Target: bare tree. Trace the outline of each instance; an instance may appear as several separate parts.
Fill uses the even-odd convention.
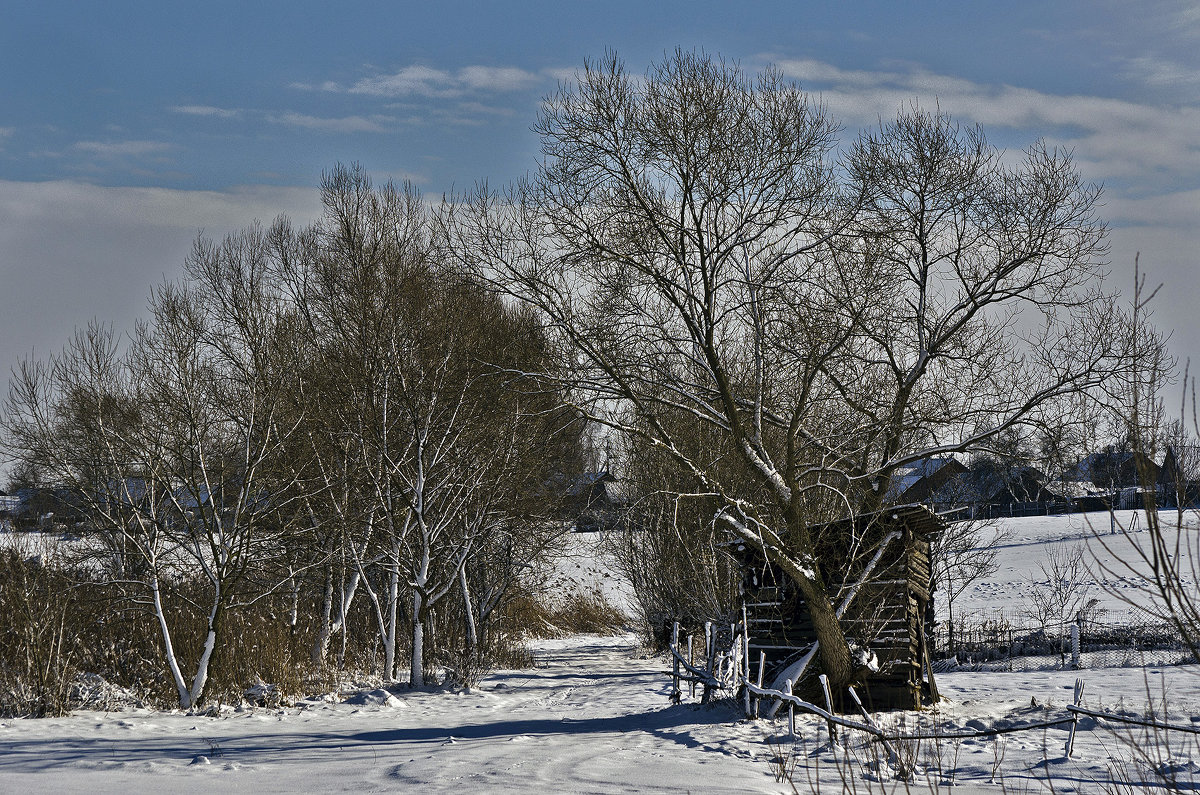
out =
[[[1135,599],[1119,589],[1111,594],[1174,628],[1194,659],[1200,660],[1200,548],[1196,533],[1196,513],[1177,489],[1174,512],[1159,511],[1153,455],[1162,441],[1173,442],[1183,448],[1184,428],[1190,424],[1192,433],[1200,434],[1200,420],[1196,411],[1195,381],[1184,366],[1178,424],[1168,428],[1165,440],[1159,437],[1163,415],[1162,391],[1171,381],[1175,362],[1168,353],[1165,337],[1149,322],[1150,304],[1159,288],[1147,290],[1145,277],[1135,266],[1133,321],[1126,337],[1126,345],[1137,350],[1139,366],[1136,377],[1121,386],[1125,388],[1117,394],[1118,418],[1126,429],[1139,466],[1146,532],[1136,532],[1132,524],[1116,525],[1119,541],[1098,531],[1091,540],[1107,554],[1097,567],[1114,578],[1132,577],[1146,581],[1146,587]],[[1187,469],[1176,463],[1177,474]]]
[[[501,195],[481,190],[458,210],[462,250],[494,285],[536,308],[565,352],[574,405],[588,416],[673,457],[694,481],[696,498],[711,499],[722,528],[758,548],[796,583],[811,614],[823,668],[839,686],[853,680],[859,671],[838,619],[862,583],[827,591],[825,566],[809,527],[823,520],[879,505],[894,468],[929,455],[968,451],[1017,424],[1053,424],[1063,399],[1097,387],[1126,364],[1109,343],[1122,316],[1096,287],[1105,229],[1094,217],[1098,190],[1081,182],[1068,156],[1035,144],[1018,165],[1008,165],[977,130],[961,130],[944,114],[913,109],[857,141],[842,167],[832,159],[838,128],[821,106],[771,68],[754,77],[705,54],[676,51],[638,80],[615,55],[587,64],[577,81],[546,101],[538,125],[545,159],[535,175]],[[692,450],[676,431],[679,417],[711,429],[718,447]],[[736,458],[750,485],[721,474],[728,457]]]
[[[110,583],[147,608],[160,630],[164,661],[184,709],[203,701],[214,654],[224,640],[225,614],[255,602],[278,587],[271,565],[282,553],[292,528],[278,518],[291,482],[278,480],[271,461],[294,426],[280,422],[282,397],[291,385],[295,351],[278,335],[284,313],[268,270],[268,252],[263,231],[253,228],[218,245],[201,237],[186,265],[187,280],[158,288],[150,299],[151,321],[140,325],[123,353],[112,330],[94,325],[78,332],[60,355],[21,365],[9,396],[6,415],[7,445],[17,458],[34,462],[56,483],[69,488],[86,510],[93,550]],[[167,597],[190,602],[203,629],[197,656],[188,661],[177,651],[179,630],[165,604]]]
[[[485,587],[483,603],[470,599],[471,559],[477,554],[495,554],[492,535],[509,535],[531,529],[522,517],[522,497],[543,475],[556,445],[557,399],[526,373],[543,368],[545,340],[529,312],[510,307],[472,282],[446,251],[449,245],[437,216],[411,186],[375,186],[360,168],[339,166],[326,175],[323,187],[325,215],[311,230],[277,230],[283,268],[315,357],[310,390],[320,408],[302,429],[315,453],[309,470],[324,490],[311,507],[342,529],[343,555],[350,563],[341,587],[341,616],[360,590],[369,601],[384,652],[384,676],[395,676],[401,629],[409,631],[410,682],[424,685],[427,634],[433,608],[461,592],[468,646],[477,638],[477,622],[492,611],[500,595]],[[323,658],[326,643],[345,623],[332,615],[334,584],[329,577],[315,656]],[[537,554],[545,545],[516,543],[506,548]]]
[[[931,540],[930,547],[931,575],[935,585],[934,592],[940,591],[946,604],[951,648],[954,642],[954,603],[972,584],[995,573],[998,568],[997,558],[1000,547],[1008,540],[1008,534],[989,520],[968,520],[950,523],[946,532]]]
[[[1048,552],[1046,561],[1038,564],[1045,581],[1035,581],[1024,609],[1025,614],[1044,632],[1050,630],[1058,633],[1060,656],[1064,661],[1068,646],[1066,628],[1071,623],[1085,620],[1095,607],[1097,600],[1091,597],[1092,589],[1092,577],[1085,558],[1087,550],[1086,545],[1080,544],[1070,548],[1051,548]]]

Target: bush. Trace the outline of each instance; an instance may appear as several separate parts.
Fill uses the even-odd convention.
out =
[[[55,716],[67,713],[70,689],[76,673],[75,662],[78,640],[72,615],[74,594],[68,582],[43,565],[40,557],[26,557],[13,548],[0,551],[0,716]]]

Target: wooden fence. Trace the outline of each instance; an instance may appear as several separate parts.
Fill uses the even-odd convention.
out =
[[[900,760],[893,743],[906,741],[978,738],[1063,726],[1069,731],[1064,746],[1065,758],[1071,756],[1080,715],[1104,721],[1200,735],[1200,727],[1126,716],[1088,708],[1081,705],[1085,685],[1082,679],[1076,679],[1072,704],[1065,706],[1066,714],[1061,717],[999,728],[946,732],[942,731],[907,733],[887,732],[875,723],[853,687],[847,689],[861,716],[861,720],[847,718],[834,712],[832,695],[825,674],[819,676],[824,695],[825,707],[805,701],[792,693],[792,681],[786,681],[782,690],[763,687],[764,660],[759,659],[757,677],[751,677],[751,665],[746,652],[746,636],[734,627],[729,628],[734,640],[731,649],[718,648],[712,623],[706,625],[702,660],[696,660],[694,637],[688,636],[687,654],[679,646],[680,626],[675,622],[670,650],[672,658],[672,703],[681,703],[683,696],[680,683],[688,683],[694,698],[696,684],[703,687],[701,702],[707,704],[718,692],[736,696],[740,693],[747,718],[758,718],[760,703],[765,700],[772,702],[772,715],[776,706],[786,706],[789,714],[789,732],[796,737],[795,715],[797,711],[814,715],[825,721],[831,740],[836,739],[837,727],[862,732],[883,745],[891,764],[899,766]]]

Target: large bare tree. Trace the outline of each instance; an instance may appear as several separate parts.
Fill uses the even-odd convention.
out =
[[[457,208],[461,250],[494,286],[536,308],[564,351],[573,402],[585,414],[672,457],[696,486],[690,497],[713,501],[718,522],[736,538],[756,546],[794,581],[810,610],[823,669],[840,685],[856,678],[860,660],[838,622],[862,581],[831,588],[811,527],[832,517],[880,506],[893,469],[929,455],[968,451],[1017,424],[1057,423],[1060,402],[1095,388],[1127,363],[1111,341],[1122,316],[1098,284],[1105,232],[1095,213],[1098,190],[1082,182],[1067,155],[1035,144],[1015,163],[989,145],[979,130],[958,128],[946,115],[913,108],[852,143],[837,161],[838,127],[821,106],[772,68],[753,76],[705,54],[677,50],[642,76],[630,74],[615,54],[587,64],[576,80],[545,101],[539,121],[544,159],[535,174],[502,193],[480,189]],[[708,428],[716,443],[697,446],[696,426]]]

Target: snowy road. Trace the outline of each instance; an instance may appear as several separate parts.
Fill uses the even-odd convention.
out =
[[[0,792],[257,791],[386,791],[404,789],[451,792],[779,792],[768,767],[761,729],[739,722],[729,707],[668,706],[663,662],[632,657],[632,638],[577,637],[538,644],[538,669],[498,673],[470,692],[402,693],[396,699],[361,705],[313,703],[301,709],[244,711],[216,718],[157,713],[81,713],[62,719],[0,721]]]

